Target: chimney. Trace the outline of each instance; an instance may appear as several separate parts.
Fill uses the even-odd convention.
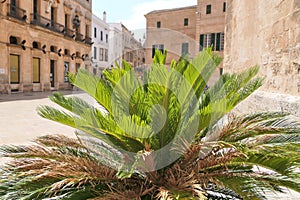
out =
[[[106,22],[106,12],[104,10],[103,15],[103,21]]]

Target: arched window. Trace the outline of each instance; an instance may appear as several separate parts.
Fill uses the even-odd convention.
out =
[[[38,42],[34,41],[32,44],[32,47],[36,49],[40,48],[39,47],[39,46]]]

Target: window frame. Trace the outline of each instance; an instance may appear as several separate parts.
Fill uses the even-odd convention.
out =
[[[16,54],[9,54],[10,58],[9,56],[10,62],[10,71],[9,69],[10,77],[9,75],[10,79],[10,84],[19,84],[20,82],[20,55]],[[11,58],[12,56],[16,56],[18,62],[17,65],[17,72],[16,76],[17,74],[17,78],[18,80],[16,81],[12,81],[12,68],[11,70],[12,66],[12,60]]]
[[[35,83],[39,83],[41,82],[40,77],[40,73],[41,75],[40,70],[40,65],[41,61],[40,61],[41,59],[37,57],[33,57],[32,62],[32,67],[33,71],[32,82]],[[39,61],[37,63],[37,79],[35,79],[35,64],[34,60],[35,60]]]
[[[97,38],[97,29],[98,28],[94,27],[94,38]]]
[[[64,64],[64,83],[69,83],[69,79],[68,76],[70,64],[69,62],[65,61]]]
[[[184,26],[188,26],[189,24],[189,18],[184,18]]]
[[[206,6],[206,13],[207,15],[212,13],[212,6],[213,5],[209,4],[207,5]]]
[[[161,21],[157,21],[157,25],[156,23],[157,27],[156,25],[157,28],[161,28]]]
[[[183,44],[182,42],[181,48],[182,46],[181,51],[181,55],[184,56],[189,54],[189,43],[188,42],[184,42]]]

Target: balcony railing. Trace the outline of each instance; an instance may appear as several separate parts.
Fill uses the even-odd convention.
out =
[[[85,43],[89,45],[93,44],[92,43],[92,39],[90,37],[86,36],[85,39]]]
[[[64,31],[64,26],[49,19],[37,14],[31,14],[31,24],[37,25],[48,29],[59,33],[63,33]]]
[[[65,28],[64,30],[64,34],[66,37],[73,38],[75,37],[75,34],[73,30]]]
[[[76,35],[76,36],[75,40],[78,41],[83,42],[84,40],[84,36],[81,34],[77,32]]]
[[[18,7],[11,4],[8,4],[8,15],[14,18],[24,21],[26,21],[27,15],[26,16],[26,11]]]

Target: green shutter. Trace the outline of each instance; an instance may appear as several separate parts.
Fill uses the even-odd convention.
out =
[[[220,47],[221,37],[221,33],[217,33],[216,47],[216,51],[220,51]]]
[[[215,33],[212,33],[211,36],[211,42],[210,47],[211,45],[214,51],[216,46],[215,41]]]
[[[200,37],[200,43],[199,47],[200,51],[202,51],[204,47],[204,34],[201,34]]]

